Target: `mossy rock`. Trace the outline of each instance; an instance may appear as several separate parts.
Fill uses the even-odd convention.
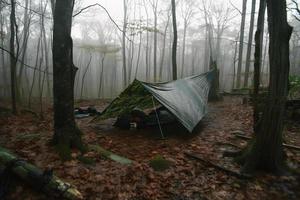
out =
[[[172,163],[169,161],[163,158],[162,156],[159,155],[155,156],[151,161],[150,159],[149,165],[156,171],[164,171],[170,168],[170,167]]]

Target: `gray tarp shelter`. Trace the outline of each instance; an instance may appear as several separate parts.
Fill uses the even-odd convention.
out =
[[[214,70],[206,73],[177,80],[163,83],[148,83],[136,80],[118,97],[102,112],[102,115],[107,115],[105,118],[118,116],[120,113],[116,106],[124,106],[124,109],[128,111],[137,107],[151,107],[151,101],[152,96],[171,113],[176,117],[183,126],[187,128],[188,131],[192,132],[195,127],[205,115],[207,112],[207,104],[209,91],[214,74]],[[138,100],[130,103],[133,98]],[[139,104],[143,104],[145,106],[139,106]],[[108,116],[107,113],[111,113]],[[104,118],[100,116],[100,118]]]

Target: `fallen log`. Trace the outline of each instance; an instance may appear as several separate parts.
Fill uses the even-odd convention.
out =
[[[226,174],[236,177],[240,179],[249,179],[253,177],[251,176],[246,174],[242,174],[228,169],[221,166],[215,164],[209,161],[202,158],[198,155],[188,152],[185,152],[185,155],[192,158],[200,161],[207,165],[215,168],[226,173]]]
[[[217,142],[218,145],[229,146],[231,146],[238,149],[241,149],[241,147],[235,144],[228,142]]]
[[[88,147],[89,149],[98,153],[102,156],[103,156],[109,159],[119,163],[121,164],[128,165],[132,164],[132,161],[128,159],[115,154],[103,148],[98,145],[89,145]]]
[[[284,147],[300,151],[300,147],[298,146],[288,144],[284,143],[283,144]],[[235,136],[239,138],[248,140],[253,139],[251,137],[239,134],[235,134]]]
[[[9,174],[14,175],[34,188],[35,190],[40,191],[54,198],[70,200],[78,200],[83,199],[82,194],[74,187],[68,183],[64,182],[57,177],[53,175],[51,170],[47,171],[43,171],[35,166],[25,161],[20,159],[9,151],[5,149],[0,147],[0,172],[5,176],[9,176]]]

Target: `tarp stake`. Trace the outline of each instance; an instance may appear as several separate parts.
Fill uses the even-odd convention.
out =
[[[162,135],[162,139],[165,139],[161,126],[158,114],[156,108],[156,107],[153,96],[152,94],[153,109],[154,108],[156,115],[156,116],[158,123],[161,135]]]

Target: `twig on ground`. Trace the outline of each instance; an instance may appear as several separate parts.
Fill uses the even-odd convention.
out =
[[[253,177],[248,175],[238,173],[238,172],[233,171],[223,167],[215,164],[207,160],[205,160],[199,156],[195,154],[187,152],[185,152],[185,155],[189,157],[193,158],[202,162],[209,166],[213,167],[219,170],[224,172],[229,175],[236,177],[240,179],[248,179]]]
[[[283,146],[287,148],[300,151],[300,147],[298,146],[288,144],[284,143],[283,142]],[[253,139],[251,137],[239,134],[235,134],[236,137],[247,140]]]

